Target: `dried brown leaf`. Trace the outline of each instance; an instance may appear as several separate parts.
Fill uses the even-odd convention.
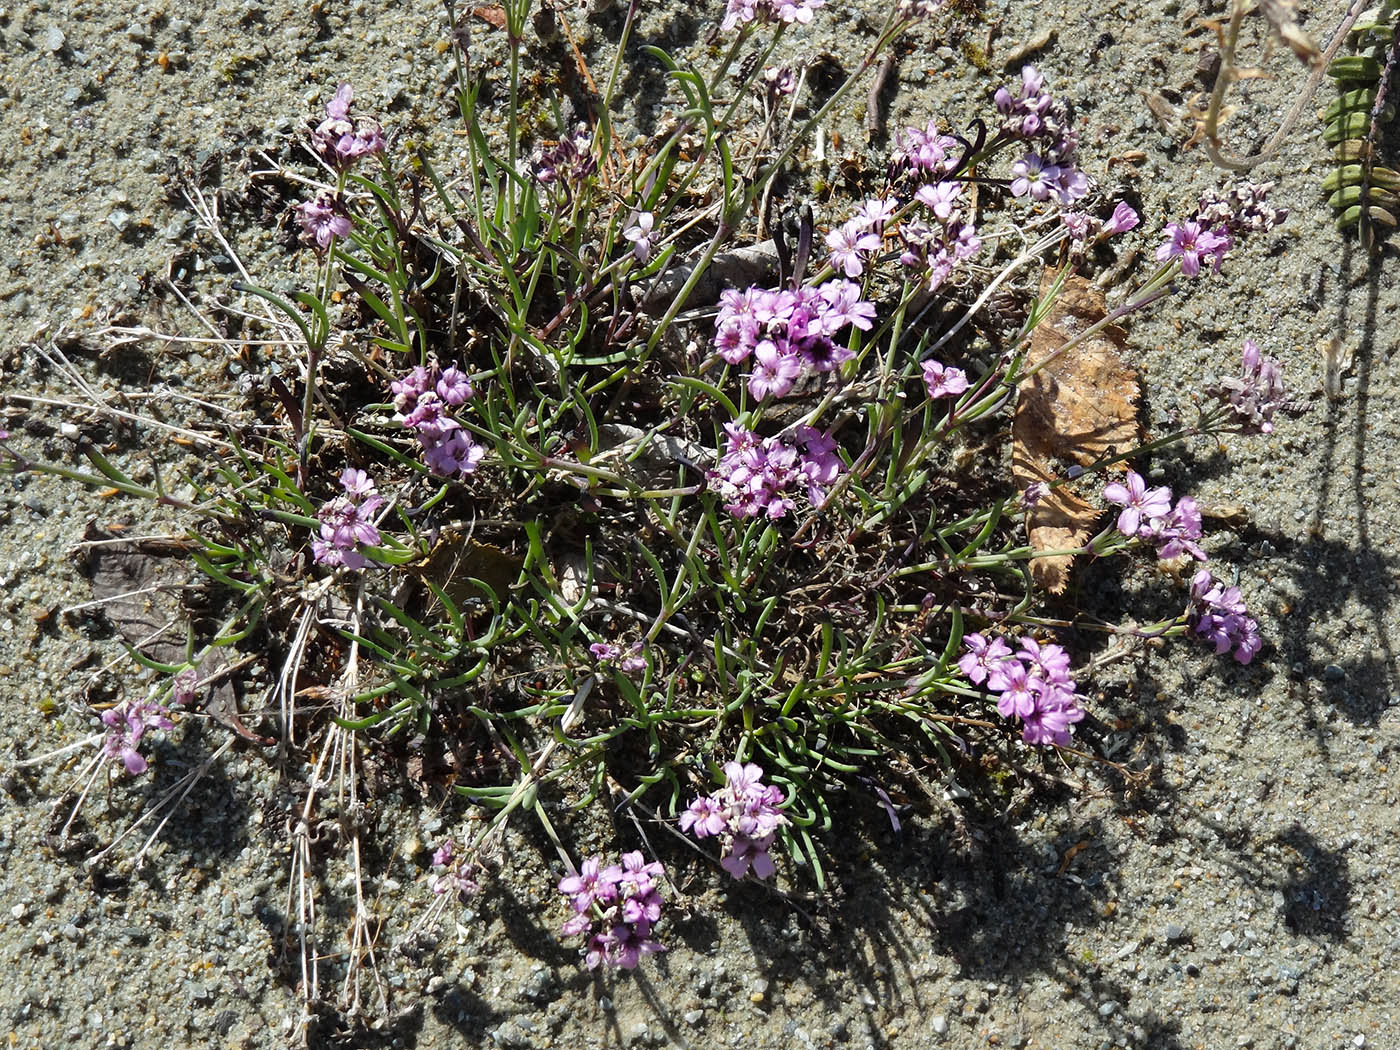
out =
[[[1017,487],[1022,490],[1036,482],[1052,482],[1063,475],[1058,463],[1087,466],[1115,450],[1125,450],[1138,442],[1137,406],[1139,387],[1136,375],[1123,361],[1124,332],[1116,326],[1111,326],[1058,356],[1021,387],[1012,428],[1012,466]],[[1082,278],[1070,276],[1049,316],[1033,333],[1026,367],[1044,362],[1070,339],[1105,317],[1103,294]],[[1064,485],[1043,497],[1027,515],[1028,536],[1033,550],[1047,551],[1080,545],[1088,538],[1100,511]],[[1052,593],[1062,593],[1067,583],[1071,554],[1034,559],[1030,564],[1033,579]],[[1041,296],[1047,294],[1055,276],[1048,273],[1041,283]]]
[[[472,15],[500,30],[505,30],[507,25],[506,13],[503,7],[496,5],[477,6],[472,9]]]

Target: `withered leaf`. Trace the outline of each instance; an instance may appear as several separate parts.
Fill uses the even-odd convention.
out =
[[[472,7],[472,15],[500,30],[505,30],[507,23],[506,14],[504,8],[498,5]]]
[[[85,532],[86,552],[85,567],[94,600],[101,602],[104,615],[130,646],[159,663],[180,664],[186,655],[185,623],[187,615],[181,596],[192,575],[189,553],[195,546],[192,541],[157,538],[117,541],[91,523]],[[241,719],[235,686],[223,673],[230,664],[226,648],[211,648],[196,669],[200,679],[218,678],[217,684],[207,691],[202,706],[207,714],[248,740],[265,746],[275,742],[250,731]]]
[[[1087,466],[1113,451],[1130,449],[1138,441],[1137,406],[1139,387],[1136,374],[1124,363],[1120,350],[1126,337],[1118,326],[1110,326],[1062,354],[1021,386],[1012,428],[1012,467],[1018,490],[1037,482],[1049,482],[1064,476],[1061,464]],[[1104,296],[1086,280],[1070,275],[1046,320],[1034,331],[1026,363],[1028,369],[1046,360],[1066,342],[1105,317]],[[1100,511],[1065,485],[1046,494],[1026,515],[1030,545],[1038,552],[1077,546],[1089,537]],[[1033,559],[1029,566],[1034,579],[1051,593],[1062,593],[1067,583],[1071,554]],[[1047,295],[1055,276],[1048,272],[1041,283],[1041,296]]]

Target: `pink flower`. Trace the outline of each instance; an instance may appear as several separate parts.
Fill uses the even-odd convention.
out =
[[[1171,511],[1171,490],[1164,486],[1148,489],[1143,478],[1135,472],[1128,471],[1124,483],[1111,483],[1104,488],[1103,495],[1108,502],[1124,507],[1117,521],[1117,529],[1125,536],[1136,537],[1144,519],[1164,517]]]
[[[931,399],[954,397],[964,392],[970,387],[965,373],[960,369],[948,366],[935,360],[921,362],[923,377]]]
[[[1109,233],[1116,234],[1127,232],[1139,225],[1140,220],[1138,214],[1125,202],[1120,201],[1116,205],[1108,229]]]
[[[825,239],[830,251],[830,263],[833,268],[850,279],[860,276],[864,269],[863,252],[875,251],[881,247],[881,238],[870,232],[855,220],[850,220],[840,228],[829,231]]]
[[[1199,274],[1202,260],[1213,261],[1213,269],[1218,272],[1225,253],[1231,245],[1230,237],[1215,230],[1205,230],[1198,222],[1188,221],[1183,223],[1168,225],[1164,233],[1168,240],[1157,249],[1156,257],[1160,262],[1179,257],[1182,273],[1189,277]]]

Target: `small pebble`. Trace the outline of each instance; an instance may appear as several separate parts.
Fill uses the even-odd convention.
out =
[[[930,1023],[930,1027],[935,1034],[942,1035],[946,1034],[949,1027],[947,1019],[945,1015],[940,1014],[933,1017]]]
[[[56,26],[51,26],[47,31],[44,40],[44,45],[47,50],[52,53],[60,52],[66,44],[66,37],[62,30]]]

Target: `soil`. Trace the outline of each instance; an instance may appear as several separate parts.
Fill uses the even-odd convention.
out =
[[[1323,1048],[1400,1046],[1397,788],[1400,736],[1400,491],[1400,329],[1393,249],[1371,258],[1335,226],[1319,184],[1330,168],[1316,110],[1332,97],[1326,83],[1275,159],[1255,169],[1291,217],[1126,326],[1151,432],[1189,411],[1206,377],[1232,372],[1246,336],[1277,357],[1311,412],[1268,435],[1155,456],[1150,475],[1207,505],[1209,554],[1241,585],[1267,639],[1264,653],[1246,668],[1179,640],[1100,669],[1091,683],[1092,715],[1116,729],[1115,746],[1156,771],[1140,790],[1091,763],[1034,760],[1062,783],[1006,810],[950,781],[942,804],[906,812],[897,832],[879,815],[839,835],[832,891],[819,900],[806,873],[785,869],[780,890],[723,881],[715,869],[680,856],[667,951],[630,975],[593,976],[560,938],[559,861],[528,821],[515,826],[482,895],[442,913],[435,942],[405,955],[387,949],[435,903],[427,884],[431,845],[471,822],[470,812],[390,783],[360,813],[367,899],[383,924],[382,949],[357,990],[338,985],[343,959],[320,960],[327,1008],[310,1027],[312,1045],[368,1047],[728,1046],[771,1047]],[[172,278],[197,308],[237,300],[235,256],[272,287],[310,286],[311,253],[288,248],[286,201],[248,191],[253,172],[301,156],[306,127],[343,79],[394,134],[442,140],[451,117],[446,17],[435,4],[48,0],[0,5],[0,375],[17,448],[77,466],[72,433],[105,425],[63,404],[95,396],[179,421],[193,396],[234,403],[241,367],[212,344],[119,341],[112,326],[208,334],[165,282]],[[301,963],[285,950],[299,762],[238,739],[216,721],[190,718],[155,751],[151,776],[95,789],[67,837],[58,835],[82,786],[73,760],[16,765],[94,733],[93,691],[143,687],[103,620],[78,607],[92,598],[73,549],[93,524],[154,536],[176,528],[158,509],[45,478],[0,477],[0,723],[9,769],[0,783],[0,1025],[13,1047],[282,1047],[297,1041]],[[1211,83],[1216,4],[988,1],[914,31],[882,99],[889,127],[990,116],[992,92],[1031,60],[1075,110],[1084,168],[1142,212],[1143,225],[1124,239],[1145,274],[1163,225],[1192,213],[1199,193],[1226,183],[1191,138],[1187,104]],[[1307,71],[1286,53],[1254,52],[1267,76],[1240,84],[1225,135],[1241,149],[1262,143],[1302,88]],[[832,1],[783,45],[792,58],[848,69],[883,19],[884,4]],[[1115,602],[1147,620],[1166,591],[1109,563],[1084,568],[1068,602],[1093,611]],[[866,143],[863,88],[827,130],[831,220],[859,188],[840,182],[844,155],[887,156],[888,138]],[[703,57],[714,12],[673,3],[643,9],[637,38]],[[639,844],[637,825],[571,812],[558,800],[547,811],[575,855]],[[328,827],[317,857],[323,929],[347,925],[351,861]],[[604,2],[562,14],[597,77],[606,71],[623,12]],[[155,822],[116,845],[114,865],[85,863],[197,768],[208,765],[193,791],[175,802],[139,868],[130,865]],[[623,121],[644,132],[658,119],[659,72],[644,64],[626,86]],[[198,464],[127,447],[121,459],[144,481]],[[196,230],[186,179],[218,207],[227,248]],[[1339,3],[1301,10],[1303,28],[1324,42],[1345,11]],[[490,58],[503,44],[481,20],[472,45]],[[54,365],[60,352],[91,386],[76,392]],[[562,64],[566,39],[542,57]]]

